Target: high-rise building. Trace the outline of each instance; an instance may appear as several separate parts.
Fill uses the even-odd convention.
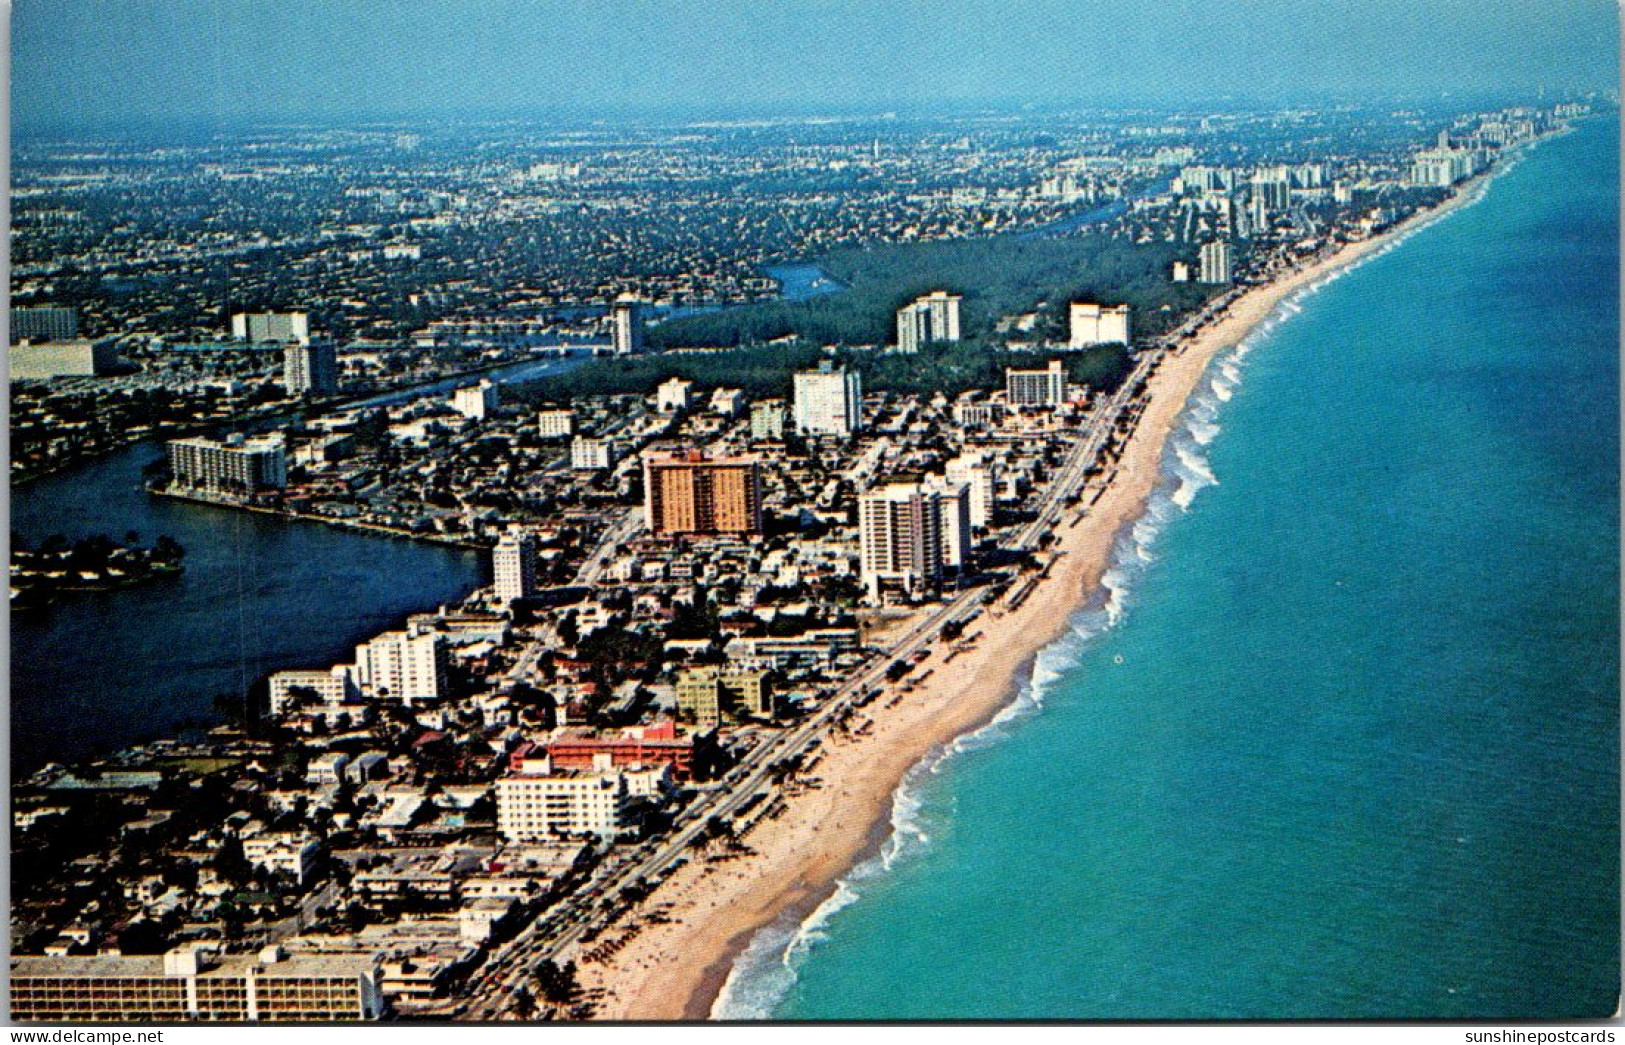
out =
[[[947,462],[945,470],[946,479],[950,484],[965,487],[967,492],[969,522],[972,527],[984,528],[990,525],[995,513],[995,495],[998,478],[998,467],[989,454],[981,451],[967,451]]]
[[[634,295],[622,294],[614,302],[611,314],[612,323],[613,351],[615,355],[628,355],[640,353],[644,348],[644,333],[643,302]]]
[[[534,536],[527,532],[511,530],[500,537],[492,552],[493,576],[493,592],[498,605],[505,608],[520,600],[533,596],[536,591],[536,544]]]
[[[477,384],[463,387],[454,391],[451,401],[452,408],[465,417],[477,421],[486,419],[500,404],[500,393],[498,387],[487,378]]]
[[[1071,302],[1069,309],[1069,346],[1075,348],[1102,344],[1121,343],[1126,345],[1130,342],[1129,307],[1125,304],[1109,306],[1086,302]]]
[[[571,469],[579,471],[592,471],[609,469],[614,465],[616,458],[614,444],[609,440],[577,435],[571,442]]]
[[[1260,170],[1253,175],[1251,182],[1253,199],[1261,199],[1267,208],[1276,211],[1287,209],[1291,204],[1292,177],[1290,168],[1277,166]]]
[[[688,535],[754,534],[762,532],[762,509],[759,470],[754,458],[709,458],[698,451],[676,454],[649,452],[644,457],[645,508],[648,530],[657,536]]]
[[[9,367],[11,380],[48,380],[60,377],[83,377],[104,376],[110,373],[119,362],[116,343],[108,340],[97,341],[71,339],[63,341],[50,341],[15,345],[9,351]]]
[[[692,397],[692,382],[674,377],[657,386],[656,409],[662,413],[674,413],[686,411],[690,408]]]
[[[674,688],[679,711],[693,719],[701,729],[719,725],[724,712],[764,717],[773,716],[773,700],[767,671],[747,665],[701,666],[685,668],[679,673]]]
[[[407,631],[385,632],[356,648],[356,680],[363,692],[372,697],[384,697],[410,705],[417,701],[438,699],[445,690],[447,661],[445,648],[439,635],[434,633],[412,634]]]
[[[254,343],[283,343],[287,342],[304,343],[310,340],[308,314],[303,312],[238,313],[231,317],[232,335],[236,340]]]
[[[612,838],[627,827],[625,814],[632,795],[631,773],[611,768],[583,771],[555,770],[547,758],[526,761],[524,770],[499,779],[496,788],[498,832],[511,842],[550,841],[562,836],[593,835]]]
[[[288,395],[292,397],[307,395],[332,395],[338,392],[338,372],[336,348],[331,342],[290,342],[284,349],[283,383]]]
[[[192,943],[162,955],[122,955],[13,957],[10,984],[10,1016],[15,1021],[57,1023],[106,1022],[141,1023],[355,1021],[379,1019],[385,1010],[377,957],[348,955],[284,955],[278,946],[269,947],[259,953],[218,956]]]
[[[1228,284],[1232,278],[1231,252],[1228,243],[1220,239],[1202,245],[1200,252],[1200,282],[1207,284]]]
[[[172,440],[167,445],[169,470],[175,485],[195,490],[241,494],[249,494],[266,489],[283,489],[287,484],[286,447],[280,434],[248,438],[238,433],[222,440],[200,437]]]
[[[899,353],[915,353],[923,345],[934,342],[951,342],[960,340],[960,305],[962,297],[942,291],[936,291],[916,299],[898,311],[896,315],[897,343]]]
[[[782,400],[774,399],[752,403],[750,419],[750,433],[752,441],[777,441],[783,439],[785,428],[785,405]]]
[[[963,487],[949,487],[935,483],[907,482],[887,484],[860,495],[859,506],[861,579],[871,600],[880,601],[886,592],[896,592],[909,601],[932,597],[940,592],[945,568],[962,565],[968,556],[969,506]]]
[[[794,422],[799,434],[846,436],[861,428],[862,391],[860,377],[856,372],[836,368],[826,360],[817,370],[797,373],[794,379]]]
[[[78,314],[76,309],[67,307],[32,307],[13,309],[10,314],[10,340],[13,345],[22,340],[36,341],[41,340],[64,341],[77,338],[79,333]]]
[[[566,408],[550,408],[539,411],[537,418],[537,435],[543,439],[563,438],[573,434],[573,410]]]
[[[1046,368],[1041,370],[1020,370],[1012,368],[1006,368],[1006,395],[1008,405],[1013,409],[1026,407],[1047,408],[1058,408],[1066,402],[1066,373],[1062,363],[1057,360],[1050,362]]]

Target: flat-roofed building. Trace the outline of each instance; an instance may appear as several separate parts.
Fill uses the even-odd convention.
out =
[[[692,382],[674,377],[660,384],[657,388],[657,410],[662,413],[671,413],[687,411],[692,403]]]
[[[497,604],[505,609],[514,603],[532,596],[536,593],[536,566],[537,562],[535,537],[530,533],[512,530],[502,535],[492,552],[494,594]]]
[[[794,377],[794,422],[797,433],[807,435],[830,435],[844,437],[861,428],[862,395],[860,378],[856,371],[838,369],[826,360],[817,370],[797,373]]]
[[[286,670],[271,674],[269,681],[269,707],[272,715],[279,716],[292,709],[302,698],[313,699],[324,706],[336,706],[351,703],[360,696],[354,682],[350,665],[340,665],[328,670]]]
[[[644,346],[643,302],[634,295],[624,294],[615,299],[611,311],[613,349],[614,355],[629,355],[641,352]]]
[[[960,339],[960,311],[961,297],[940,290],[918,298],[906,305],[896,313],[897,349],[903,353],[916,353],[922,345],[936,342],[954,342]]]
[[[1012,368],[1006,370],[1006,396],[1008,405],[1014,409],[1026,407],[1057,408],[1065,404],[1066,392],[1066,373],[1062,363],[1057,360],[1050,362],[1046,368],[1041,370],[1020,370]]]
[[[1228,243],[1221,240],[1216,240],[1203,245],[1200,250],[1200,282],[1207,284],[1228,284],[1232,278],[1231,250]]]
[[[545,758],[525,762],[526,770],[500,779],[496,787],[498,832],[511,842],[543,841],[563,836],[593,835],[612,838],[626,829],[625,812],[631,795],[626,774],[616,769],[573,771],[555,769]]]
[[[277,947],[259,953],[217,957],[194,946],[152,956],[14,957],[11,964],[10,1017],[19,1022],[322,1022],[378,1020],[384,1012],[376,959],[364,956],[283,956]]]
[[[453,394],[451,401],[452,408],[464,416],[472,420],[485,420],[500,404],[500,394],[497,386],[487,378],[477,384],[457,389]]]
[[[167,445],[168,463],[174,483],[178,486],[197,490],[243,494],[269,489],[281,489],[287,486],[286,446],[281,434],[247,438],[239,434],[222,440],[200,437],[172,440]]]
[[[310,339],[308,314],[303,312],[268,312],[264,313],[238,313],[231,317],[232,335],[236,340],[254,343],[307,343]]]
[[[537,413],[537,435],[544,440],[572,436],[574,428],[574,419],[573,410],[566,408],[546,408]]]
[[[15,380],[47,380],[64,377],[89,377],[104,376],[112,372],[119,362],[116,344],[107,340],[94,341],[79,339],[14,345],[9,352],[10,379]]]
[[[1071,302],[1069,309],[1069,346],[1075,348],[1114,343],[1128,344],[1130,340],[1130,311],[1126,304],[1110,306],[1086,302]]]
[[[785,404],[781,399],[754,402],[751,407],[750,422],[750,438],[756,442],[783,440],[785,429]]]
[[[440,635],[433,633],[413,635],[405,631],[385,632],[356,648],[356,678],[363,692],[373,697],[386,697],[409,705],[415,702],[438,699],[444,691],[446,683],[447,653]]]
[[[577,435],[571,442],[571,469],[578,471],[588,471],[607,470],[614,465],[616,458],[614,444],[609,440]]]
[[[10,312],[10,340],[12,344],[25,340],[34,341],[43,340],[62,341],[76,339],[79,333],[78,314],[75,308],[44,306],[45,307],[15,308]]]
[[[288,395],[292,397],[307,395],[334,395],[338,390],[338,371],[336,349],[332,342],[293,342],[284,348],[283,383]]]
[[[886,592],[896,592],[909,601],[936,596],[941,590],[944,573],[949,566],[962,568],[968,556],[969,506],[965,488],[927,482],[893,482],[862,494],[859,500],[860,550],[861,576],[869,597],[879,602]]]
[[[744,714],[760,717],[771,717],[774,711],[773,700],[767,671],[749,666],[700,666],[685,668],[679,674],[674,688],[679,711],[692,717],[699,727],[707,728],[717,726],[725,713]]]
[[[696,450],[683,453],[647,453],[644,457],[645,502],[646,522],[651,533],[658,536],[684,535],[756,534],[762,531],[762,502],[758,464],[754,459],[741,457],[712,458]]]

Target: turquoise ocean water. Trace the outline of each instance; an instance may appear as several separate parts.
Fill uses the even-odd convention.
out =
[[[1613,1011],[1619,978],[1618,135],[1606,116],[1530,151],[1478,200],[1296,300],[1215,367],[1169,451],[1170,476],[1145,519],[1120,544],[1108,602],[1078,613],[1074,635],[1041,654],[1022,699],[997,722],[916,770],[896,801],[894,837],[808,921],[759,933],[719,999],[715,1015],[738,1018],[1415,1018],[1603,1016]]]

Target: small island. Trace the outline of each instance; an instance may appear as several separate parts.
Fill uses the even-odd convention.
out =
[[[14,609],[37,608],[51,603],[63,592],[97,592],[138,585],[182,573],[185,550],[174,538],[164,534],[149,548],[139,546],[139,535],[131,532],[122,544],[105,535],[90,536],[71,544],[63,536],[54,534],[46,538],[38,548],[31,548],[14,533],[12,540],[11,575],[11,604]]]

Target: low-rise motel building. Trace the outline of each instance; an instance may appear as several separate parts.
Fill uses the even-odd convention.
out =
[[[19,957],[12,959],[10,1016],[17,1022],[320,1022],[376,1020],[385,1013],[375,959],[359,956],[286,955],[280,947],[270,946],[257,954],[219,955],[200,946],[188,945],[158,956],[115,955]]]

